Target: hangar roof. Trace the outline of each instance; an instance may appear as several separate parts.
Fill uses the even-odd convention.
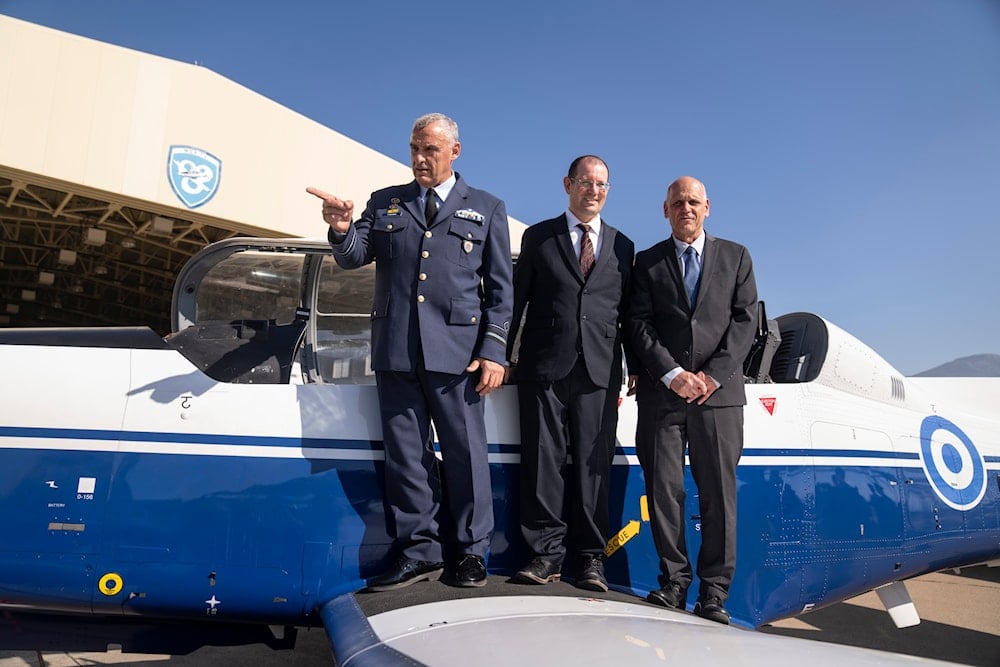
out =
[[[0,255],[0,326],[85,326],[145,324],[162,334],[169,331],[170,302],[175,275],[194,252],[212,242],[241,233],[237,226],[220,220],[216,224],[173,218],[169,236],[153,226],[157,215],[141,202],[127,202],[104,193],[85,193],[75,184],[51,182],[36,174],[20,172],[0,166],[0,222],[3,228]],[[261,235],[272,235],[263,229]]]
[[[207,244],[235,236],[322,236],[325,232],[317,201],[303,190],[313,184],[360,203],[377,187],[413,180],[410,168],[205,68],[138,52],[0,15],[0,135],[0,327],[133,325],[145,323],[163,335],[168,332],[173,280],[189,257]],[[512,241],[519,246],[521,223],[511,219]]]

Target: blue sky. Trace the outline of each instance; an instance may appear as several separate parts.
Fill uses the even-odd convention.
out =
[[[455,167],[472,183],[505,199],[509,213],[528,224],[560,213],[567,203],[560,180],[574,156],[596,152],[609,162],[612,186],[603,215],[642,249],[669,235],[661,204],[668,182],[685,173],[705,181],[713,205],[707,231],[746,244],[754,257],[759,290],[771,316],[801,310],[817,313],[862,339],[904,373],[912,374],[965,355],[1000,352],[1000,0],[738,0],[617,2],[510,0],[504,3],[259,1],[0,0],[0,13],[119,45],[204,66],[406,164],[411,120],[429,110],[446,113],[458,121],[464,150]],[[336,190],[318,173],[313,184]]]

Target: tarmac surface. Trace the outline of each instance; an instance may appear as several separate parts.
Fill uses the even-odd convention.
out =
[[[762,629],[764,633],[791,636],[929,658],[980,667],[1000,667],[1000,568],[974,567],[960,573],[944,572],[923,576],[906,583],[923,621],[914,628],[896,629],[874,592],[792,619],[781,621]],[[275,650],[260,643],[241,646],[204,646],[183,655],[152,653],[127,653],[114,649],[104,652],[70,652],[52,649],[53,641],[44,641],[45,649],[6,651],[0,648],[0,667],[78,667],[84,665],[133,665],[141,667],[223,667],[271,665],[298,667],[334,664],[325,632],[320,628],[301,628],[294,649]],[[547,587],[530,587],[539,591],[571,586],[561,582]]]

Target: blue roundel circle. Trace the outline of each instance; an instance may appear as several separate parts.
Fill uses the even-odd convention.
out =
[[[922,422],[920,432],[920,457],[925,473],[935,492],[949,507],[963,512],[978,505],[984,496],[986,488],[985,462],[971,440],[957,425],[939,416],[928,416]]]

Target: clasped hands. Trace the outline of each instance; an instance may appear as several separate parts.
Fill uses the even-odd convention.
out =
[[[697,405],[702,405],[719,387],[712,378],[701,371],[695,373],[683,370],[670,383],[669,388],[683,398],[689,403],[697,401]]]

